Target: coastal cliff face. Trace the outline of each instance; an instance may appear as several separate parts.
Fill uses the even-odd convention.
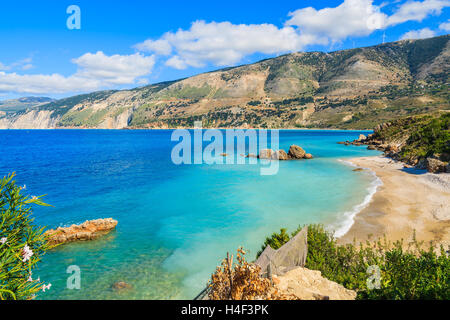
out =
[[[126,128],[163,128],[192,127],[197,120],[203,120],[204,127],[223,127],[288,128],[299,127],[371,129],[377,124],[408,115],[421,114],[449,108],[448,80],[450,68],[449,58],[450,52],[449,35],[421,40],[407,40],[370,47],[326,53],[320,52],[293,53],[247,65],[219,70],[176,81],[160,83],[130,90],[114,91],[102,91],[66,98],[37,106],[30,110],[0,116],[0,127],[5,128],[108,128],[115,129]]]
[[[12,116],[6,116],[6,113],[2,118],[0,114],[0,129],[52,129],[56,127],[59,119],[58,117],[52,117],[53,112],[49,110],[32,110],[25,113],[19,114]]]

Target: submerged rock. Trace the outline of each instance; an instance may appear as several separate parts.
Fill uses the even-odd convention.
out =
[[[49,238],[49,242],[51,245],[60,244],[68,242],[92,240],[97,238],[109,232],[115,228],[118,222],[110,217],[105,219],[99,219],[95,220],[87,221],[80,225],[73,225],[69,227],[60,227],[55,230],[52,229],[45,232],[45,233]]]
[[[115,282],[112,286],[112,289],[116,291],[121,291],[125,290],[132,289],[132,285],[129,284],[123,281],[117,281],[119,282]]]

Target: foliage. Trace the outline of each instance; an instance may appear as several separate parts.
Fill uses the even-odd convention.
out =
[[[40,228],[34,225],[31,217],[33,205],[49,206],[41,201],[41,197],[27,196],[20,194],[24,187],[19,187],[13,179],[15,175],[14,173],[6,177],[3,177],[0,181],[0,300],[23,299],[32,299],[38,291],[48,289],[50,285],[46,285],[38,279],[32,279],[32,271],[40,260],[43,254],[50,248],[47,237],[44,234],[44,228]]]
[[[321,271],[324,277],[341,284],[346,288],[358,291],[357,299],[450,299],[450,258],[441,246],[439,250],[431,244],[427,250],[423,249],[423,244],[415,240],[405,248],[404,244],[401,240],[391,244],[385,239],[381,241],[369,241],[358,245],[354,244],[339,245],[332,234],[324,229],[323,225],[308,225],[308,252],[305,268]],[[290,239],[285,229],[281,229],[280,233],[274,233],[271,237],[266,239],[263,249],[268,245],[274,245],[273,249],[278,249]],[[379,266],[381,278],[379,289],[368,289],[368,282],[369,276],[368,271],[369,266]],[[291,238],[302,229],[299,228],[291,234]],[[438,255],[435,251],[440,251]]]
[[[210,289],[208,295],[211,300],[253,300],[257,299],[274,300],[286,300],[295,299],[295,297],[289,295],[281,294],[273,286],[269,279],[260,277],[260,269],[257,265],[248,263],[245,258],[246,251],[242,248],[238,248],[236,256],[238,262],[233,266],[233,255],[227,254],[227,258],[223,260],[221,266],[217,267],[215,273],[211,275],[211,280],[208,285]]]

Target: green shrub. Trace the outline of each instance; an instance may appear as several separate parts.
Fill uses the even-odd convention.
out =
[[[31,217],[33,205],[40,205],[49,206],[41,201],[41,197],[27,196],[20,194],[23,188],[16,185],[14,174],[4,177],[0,180],[0,295],[0,300],[23,299],[32,299],[37,292],[41,290],[49,289],[50,284],[46,285],[38,279],[33,279],[32,271],[40,260],[42,255],[50,248],[47,238],[44,234],[44,228],[40,228],[34,225]]]
[[[338,283],[349,289],[357,290],[357,299],[450,299],[450,259],[442,246],[440,248],[440,254],[436,254],[436,248],[430,244],[427,250],[422,249],[422,244],[414,241],[405,251],[403,241],[398,241],[392,244],[385,241],[369,241],[358,246],[354,244],[338,245],[332,233],[326,231],[322,225],[308,225],[308,253],[305,267],[314,270],[319,270],[325,278]],[[276,250],[289,241],[290,237],[284,228],[279,233],[274,233],[271,237],[267,238],[258,255],[269,245]],[[369,275],[368,270],[369,266],[377,266],[380,271],[380,284],[379,289],[368,289],[368,283]],[[291,233],[291,238],[300,231],[301,227]]]

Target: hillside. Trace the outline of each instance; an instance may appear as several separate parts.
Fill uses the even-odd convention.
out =
[[[11,112],[13,113],[31,108],[44,104],[46,104],[53,101],[53,99],[46,97],[22,97],[24,98],[12,99],[0,101],[0,112],[10,113]]]
[[[406,40],[369,47],[328,53],[318,52],[293,53],[247,65],[219,70],[176,81],[160,83],[130,90],[114,91],[103,91],[66,98],[45,104],[31,110],[0,115],[0,128],[45,128],[66,127],[89,128],[162,128],[193,127],[194,121],[202,119],[204,127],[309,128],[326,128],[361,129],[372,128],[378,124],[402,117],[449,109],[449,86],[450,52],[449,35],[420,40]]]

